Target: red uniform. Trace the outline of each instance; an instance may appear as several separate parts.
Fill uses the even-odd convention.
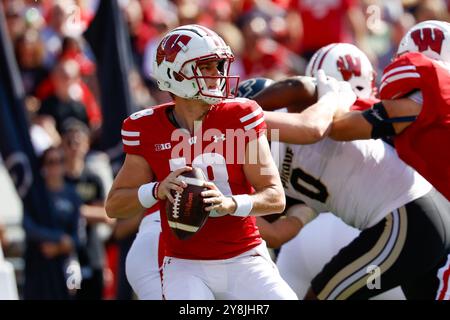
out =
[[[431,59],[420,53],[406,53],[398,58],[385,69],[380,90],[380,99],[394,99],[404,97],[413,91],[418,90],[422,91],[423,101],[422,109],[416,120],[394,139],[396,149],[401,159],[414,168],[441,192],[446,198],[450,200],[450,70],[446,68],[439,62]]]
[[[238,161],[240,151],[244,150],[245,156],[245,145],[262,134],[266,128],[262,110],[254,101],[245,99],[226,100],[212,107],[203,120],[201,129],[197,129],[194,135],[190,137],[189,142],[181,140],[173,134],[176,128],[169,120],[168,113],[174,107],[172,103],[145,110],[130,116],[124,121],[122,133],[125,153],[143,156],[155,174],[157,181],[163,181],[170,172],[184,165],[190,165],[202,168],[209,180],[214,182],[224,195],[251,194],[254,190],[246,179],[243,169],[243,161]],[[161,220],[164,242],[166,246],[165,255],[178,258],[206,260],[213,259],[227,259],[238,255],[260,244],[262,240],[255,223],[255,217],[238,217],[227,215],[220,217],[209,217],[206,223],[200,231],[188,240],[180,240],[173,234],[168,225],[165,210],[165,201],[160,201]],[[248,133],[248,139],[241,140],[230,135],[237,131]],[[189,147],[180,151],[182,145]],[[179,129],[176,133],[183,131]]]
[[[351,105],[351,110],[354,111],[363,111],[369,109],[376,103],[380,101],[379,99],[372,97],[370,98],[357,98],[357,99],[352,107]]]
[[[301,47],[301,52],[315,51],[324,46],[333,43],[348,42],[352,42],[352,38],[350,32],[346,27],[346,12],[359,4],[355,0],[291,0],[290,9],[296,10],[300,14],[304,32]]]
[[[154,213],[158,211],[159,209],[159,205],[157,202],[156,204],[149,208],[145,210],[144,214],[144,218],[145,217]]]

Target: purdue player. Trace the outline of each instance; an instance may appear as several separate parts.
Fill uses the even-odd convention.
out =
[[[331,211],[348,224],[362,230],[359,236],[337,254],[312,281],[312,288],[306,298],[333,299],[367,299],[401,284],[407,298],[422,298],[435,299],[437,290],[436,274],[446,261],[446,232],[450,211],[449,203],[437,194],[428,182],[398,158],[394,149],[380,140],[370,141],[337,142],[327,138],[319,142],[308,146],[284,145],[281,167],[281,175],[286,195],[303,201],[318,212]],[[315,93],[307,90],[312,85],[303,85],[308,79],[299,78],[283,81],[273,86],[276,90],[267,89],[254,98],[262,107],[273,105],[275,97],[280,106],[292,106],[304,104],[304,96],[311,100]],[[265,113],[269,128],[275,126],[280,129],[280,136],[295,143],[311,142],[296,132],[292,118],[270,113]],[[373,289],[366,285],[370,276],[367,272],[374,265],[381,276],[381,289]],[[319,61],[332,56],[329,49],[326,57],[322,56]],[[287,94],[280,94],[283,83]],[[283,128],[283,119],[287,119],[287,126]]]

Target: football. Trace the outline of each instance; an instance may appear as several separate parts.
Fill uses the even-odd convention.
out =
[[[205,223],[210,213],[204,209],[208,206],[203,203],[203,198],[200,193],[208,189],[202,185],[207,180],[202,170],[203,169],[193,167],[191,171],[182,173],[179,178],[187,183],[187,186],[182,193],[172,190],[171,192],[174,199],[174,204],[167,200],[166,203],[166,212],[168,223],[172,231],[179,239],[184,240],[188,239],[200,230]]]

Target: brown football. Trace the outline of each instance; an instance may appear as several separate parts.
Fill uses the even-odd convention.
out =
[[[174,199],[174,204],[167,200],[166,203],[166,213],[169,225],[172,231],[179,239],[184,240],[189,239],[203,227],[209,215],[209,212],[205,210],[207,205],[203,203],[203,198],[200,193],[208,189],[202,185],[207,180],[202,170],[203,169],[193,167],[191,171],[182,173],[179,178],[185,181],[187,185],[183,192],[175,192],[173,189],[171,192]]]

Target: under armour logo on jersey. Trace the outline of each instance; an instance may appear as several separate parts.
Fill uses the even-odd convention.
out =
[[[214,135],[213,138],[215,143],[222,141],[225,141],[225,134],[221,134],[220,136]]]
[[[337,61],[337,67],[338,69],[341,73],[344,80],[345,81],[346,81],[350,80],[353,75],[358,77],[361,76],[361,61],[359,57],[355,57],[348,54],[347,55],[339,57]]]
[[[419,51],[422,52],[428,50],[429,48],[439,54],[441,53],[442,45],[443,41],[445,38],[443,31],[437,28],[425,28],[419,29],[411,33],[411,38],[413,39],[414,43],[418,48]]]
[[[167,150],[172,148],[171,143],[164,143],[162,144],[155,144],[155,151],[162,151]]]

